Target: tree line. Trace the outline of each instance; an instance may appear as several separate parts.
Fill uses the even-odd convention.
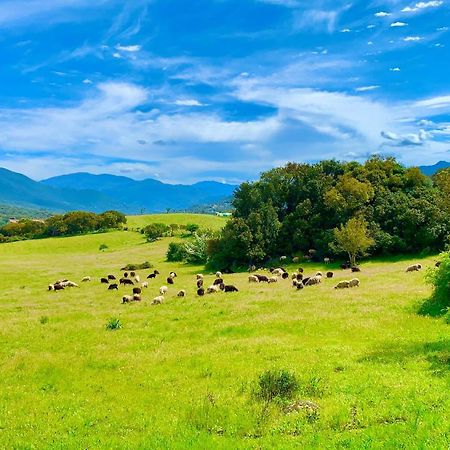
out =
[[[0,242],[5,242],[26,239],[33,239],[49,237],[68,236],[97,232],[121,228],[126,222],[126,218],[124,214],[116,211],[107,211],[101,214],[79,211],[75,211],[60,215],[55,215],[43,220],[22,219],[16,222],[12,222],[0,227]]]
[[[285,166],[263,173],[258,181],[242,183],[235,193],[232,203],[234,210],[232,219],[227,223],[218,239],[210,240],[207,246],[210,266],[225,268],[263,262],[284,255],[308,255],[311,249],[315,258],[345,255],[352,259],[370,249],[371,254],[390,254],[442,250],[449,243],[450,223],[450,169],[442,170],[432,177],[427,177],[417,168],[405,168],[393,158],[372,157],[364,163],[328,160],[313,164],[290,163]]]

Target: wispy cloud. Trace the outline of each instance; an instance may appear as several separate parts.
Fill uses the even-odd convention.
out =
[[[407,23],[398,21],[396,22],[394,22],[389,26],[394,27],[404,27],[408,25]]]
[[[430,1],[424,2],[422,1],[417,3],[413,6],[407,6],[400,11],[405,12],[415,12],[426,9],[431,8],[436,8],[442,6],[444,2],[440,0],[432,0],[434,1]]]
[[[363,92],[372,91],[380,88],[380,86],[378,85],[372,85],[368,86],[364,86],[355,88],[355,91],[359,92]]]

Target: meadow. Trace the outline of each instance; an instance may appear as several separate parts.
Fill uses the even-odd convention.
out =
[[[337,282],[352,276],[332,265],[302,264],[308,275],[320,270],[335,270],[335,278],[297,292],[290,287],[290,279],[272,285],[247,283],[248,273],[224,275],[226,282],[238,286],[240,293],[221,293],[200,298],[195,295],[195,273],[204,272],[203,267],[165,262],[165,254],[170,238],[147,244],[142,235],[129,230],[75,237],[26,241],[0,245],[0,449],[64,449],[68,448],[143,449],[287,449],[291,448],[332,449],[447,449],[450,444],[450,341],[449,326],[441,319],[417,315],[418,307],[432,292],[424,280],[424,272],[405,273],[405,268],[414,261],[432,268],[435,257],[368,260],[361,265],[361,287],[340,291],[332,289]],[[319,407],[313,414],[308,410],[286,413],[277,402],[263,403],[252,395],[260,374],[269,369],[285,369],[296,374],[300,386],[294,400],[311,401]],[[121,305],[121,297],[131,290],[122,286],[119,291],[108,291],[98,280],[111,272],[117,276],[125,264],[149,261],[162,273],[144,292],[142,303]],[[129,218],[129,228],[141,227],[151,222],[194,223],[220,228],[225,220],[211,216],[160,215]],[[149,305],[171,269],[179,273],[162,306]],[[94,281],[60,292],[47,292],[47,285],[62,277],[78,282],[88,274]],[[120,320],[122,328],[110,331],[105,326],[112,317]],[[178,288],[188,291],[187,298],[176,298]],[[290,264],[286,268],[292,272],[299,266]],[[138,271],[143,279],[151,271]],[[208,274],[205,279],[212,282],[215,276]],[[108,246],[105,251],[98,250],[101,244]]]

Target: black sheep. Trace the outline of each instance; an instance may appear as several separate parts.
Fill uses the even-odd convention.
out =
[[[168,277],[166,281],[167,281],[168,284],[174,284],[174,282],[173,278],[169,277]]]
[[[200,296],[204,296],[205,292],[204,288],[202,287],[203,288],[199,288],[197,291],[197,295]]]
[[[267,276],[263,275],[256,274],[254,275],[258,278],[259,282],[268,282],[269,280]]]
[[[233,285],[225,285],[223,290],[225,291],[223,292],[238,292],[238,289]]]
[[[197,288],[201,288],[203,285],[203,279],[198,279],[196,283],[197,283]]]
[[[303,279],[303,275],[302,273],[298,273],[296,276],[297,281],[301,281]]]
[[[118,285],[116,284],[111,284],[108,286],[108,290],[118,290]]]
[[[142,290],[140,289],[142,288],[136,287],[134,288],[133,289],[133,294],[141,294]]]
[[[105,284],[109,284],[109,280],[106,278],[101,278],[101,283]]]
[[[289,274],[287,272],[283,272],[282,277],[282,279],[286,279],[289,278]]]
[[[147,279],[151,279],[156,278],[156,274],[152,273],[153,274],[149,274],[147,277]]]
[[[329,278],[333,278],[334,274],[334,273],[330,271],[326,273],[326,277]]]
[[[302,281],[303,285],[306,285],[307,284],[311,277],[305,277]]]
[[[131,279],[125,278],[121,278],[119,282],[121,283],[119,284],[128,285],[134,285],[134,283]]]
[[[359,267],[353,266],[351,269],[351,270],[353,273],[357,272],[361,272],[361,269]]]
[[[111,274],[107,276],[108,280],[116,280],[116,277],[113,275]]]
[[[224,280],[221,278],[217,278],[213,283],[213,285],[218,285],[223,284]]]

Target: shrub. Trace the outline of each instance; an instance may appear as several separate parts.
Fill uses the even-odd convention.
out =
[[[299,386],[298,382],[294,374],[286,370],[281,370],[275,371],[267,370],[259,376],[257,388],[255,394],[257,398],[266,402],[270,402],[276,399],[285,400],[291,399],[298,390]]]
[[[189,233],[193,234],[197,231],[199,230],[200,226],[197,224],[188,224],[186,225],[186,229]]]
[[[159,238],[169,235],[171,231],[171,229],[169,226],[162,223],[152,223],[147,226],[141,230],[141,233],[145,235],[147,239],[147,241],[152,242],[156,241]]]
[[[146,262],[139,264],[128,264],[119,270],[126,271],[124,270],[131,271],[148,269],[155,267],[150,262],[146,261]]]
[[[49,320],[48,316],[41,316],[39,320],[41,324],[46,324],[50,321]]]
[[[449,312],[450,304],[450,251],[441,255],[440,260],[441,263],[439,267],[431,269],[427,272],[427,281],[431,283],[434,287],[432,295],[422,306],[420,312],[424,314],[435,316],[444,315]]]
[[[121,321],[117,318],[110,318],[106,325],[106,329],[109,330],[117,330],[122,328],[123,326]]]
[[[171,242],[168,247],[167,254],[166,252],[166,257],[167,261],[172,262],[180,262],[185,260],[187,256],[186,248],[184,243],[179,243]]]

